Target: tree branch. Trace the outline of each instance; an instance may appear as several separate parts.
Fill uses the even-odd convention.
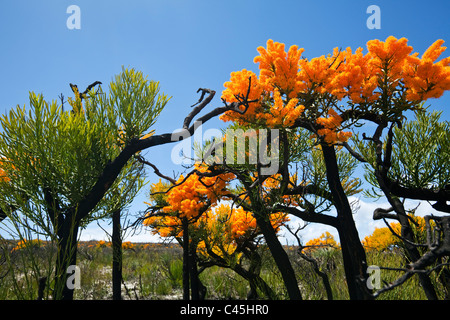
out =
[[[367,161],[363,156],[350,147],[350,145],[346,142],[342,142],[341,145],[342,145],[348,150],[351,155],[361,162],[366,163]]]
[[[169,181],[173,184],[176,184],[176,180],[161,173],[157,167],[153,164],[147,161],[140,155],[139,155],[135,157],[136,160],[140,162],[153,168],[155,174],[162,178],[163,178]]]
[[[154,135],[144,139],[130,139],[117,157],[112,161],[106,165],[103,171],[90,191],[79,203],[77,208],[74,207],[70,210],[77,213],[77,219],[80,220],[87,216],[95,207],[104,196],[120,173],[122,169],[131,158],[138,152],[151,147],[168,143],[174,142],[179,140],[173,138],[173,134],[169,133]],[[195,124],[186,129],[196,115],[209,104],[215,95],[215,91],[207,89],[199,89],[206,98],[200,97],[198,104],[188,115],[183,122],[183,128],[187,130],[187,134],[181,137],[184,139],[189,137],[193,134],[197,127]],[[203,123],[216,116],[226,111],[233,110],[239,106],[230,107],[226,106],[217,108],[213,110],[196,120]]]
[[[338,223],[337,218],[335,217],[322,214],[318,214],[307,210],[302,211],[295,207],[280,205],[282,204],[278,204],[273,207],[274,210],[283,212],[291,214],[303,220],[308,222],[325,224],[330,226],[337,227]]]
[[[332,201],[333,201],[332,194],[328,191],[315,184],[310,184],[305,186],[301,185],[298,185],[292,188],[289,188],[282,194],[287,195],[298,195],[313,194],[321,197],[327,200]]]

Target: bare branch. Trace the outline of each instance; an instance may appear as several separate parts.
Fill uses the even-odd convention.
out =
[[[394,210],[393,206],[388,209],[378,208],[374,210],[373,215],[373,219],[376,220],[384,219],[385,218],[398,220],[398,215],[396,214],[390,214],[389,212],[395,211]]]
[[[173,184],[176,184],[176,180],[161,173],[157,167],[153,164],[147,161],[140,155],[139,155],[135,157],[137,161],[138,161],[144,164],[152,167],[154,171],[154,173],[160,177],[165,179],[169,181]]]
[[[303,220],[309,222],[313,222],[320,223],[332,226],[337,227],[338,222],[336,217],[331,216],[322,214],[317,214],[317,213],[306,210],[303,211],[295,207],[290,206],[286,206],[278,204],[273,207],[274,210],[283,212],[291,214],[298,217]]]
[[[202,93],[200,98],[198,102],[191,107],[195,107],[188,115],[185,119],[183,123],[183,127],[184,129],[188,129],[190,123],[195,116],[205,107],[210,103],[214,96],[216,91],[212,90],[203,88],[199,88],[197,92],[197,94],[200,90]],[[203,99],[204,97],[207,92],[209,94],[208,95],[204,101]]]
[[[388,228],[394,236],[411,245],[418,247],[427,247],[427,245],[416,243],[409,240],[402,236],[397,234],[392,228],[386,220],[385,218],[382,218]]]
[[[348,150],[351,155],[361,162],[362,162],[364,163],[368,161],[360,154],[350,147],[350,145],[346,142],[342,142],[341,145],[342,145]]]

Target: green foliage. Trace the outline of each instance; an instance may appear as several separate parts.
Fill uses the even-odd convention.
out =
[[[136,252],[128,251],[124,252],[123,272],[125,285],[122,289],[124,299],[181,299],[180,289],[182,264],[180,247],[171,248],[161,245],[147,249],[137,248]],[[48,276],[48,264],[55,249],[50,243],[31,250],[11,250],[14,245],[6,245],[2,242],[1,247],[9,252],[11,256],[7,264],[13,263],[16,269],[0,276],[0,298],[4,300],[17,299],[35,299],[37,295],[37,284],[39,276]],[[82,270],[81,289],[75,291],[75,299],[111,299],[111,269],[112,249],[93,247],[83,249],[78,264]],[[248,282],[231,270],[215,266],[205,269],[200,275],[200,279],[207,289],[207,299],[245,299],[249,290]],[[298,256],[295,247],[286,248],[294,265],[305,299],[327,299],[322,281],[314,271],[311,264]],[[332,249],[325,256],[320,252],[315,256],[324,272],[329,276],[334,298],[338,300],[348,299],[348,291],[346,286],[341,253],[338,249]],[[263,259],[261,275],[266,282],[277,294],[280,299],[286,299],[280,276],[273,259],[267,249],[262,246],[258,249]],[[422,300],[426,299],[416,276],[402,285],[381,295],[378,300]],[[368,264],[394,268],[403,268],[405,263],[403,254],[397,250],[386,252],[368,251]],[[394,281],[401,275],[401,271],[381,270],[381,283]],[[440,298],[444,298],[444,289],[438,279],[438,274],[431,273],[432,280],[436,287]],[[44,294],[44,299],[52,299],[52,284],[49,278]]]
[[[46,234],[51,234],[53,221],[48,216],[50,208],[45,198],[46,192],[51,194],[58,208],[52,208],[61,213],[76,207],[86,197],[101,175],[106,166],[118,156],[129,140],[138,139],[149,130],[168,101],[166,95],[159,95],[159,86],[157,82],[146,80],[142,74],[133,70],[124,69],[110,84],[110,92],[108,96],[100,91],[96,93],[92,92],[82,101],[77,96],[75,101],[68,99],[74,110],[65,111],[63,106],[55,101],[47,102],[43,96],[30,92],[30,109],[18,106],[0,119],[3,130],[0,134],[0,152],[5,178],[0,181],[0,207],[13,218],[20,219],[17,212],[13,215],[12,208],[25,215],[41,230]],[[123,207],[130,202],[142,184],[142,166],[133,160],[130,160],[98,205],[81,223],[85,225],[91,221],[102,217],[114,210]]]
[[[416,120],[407,122],[401,129],[396,128],[394,131],[392,166],[391,178],[400,180],[405,187],[420,188],[443,188],[450,183],[450,122],[446,121],[440,122],[440,117],[442,112],[416,112]]]
[[[388,174],[389,178],[394,181],[398,181],[403,186],[409,188],[433,188],[438,189],[443,188],[450,183],[450,168],[448,160],[450,157],[450,123],[447,121],[440,121],[441,112],[429,112],[425,110],[415,112],[416,118],[403,124],[401,128],[395,127],[393,131],[392,156],[390,170]],[[365,179],[374,187],[370,190],[365,191],[366,195],[377,198],[383,196],[378,190],[378,184],[375,177],[373,169],[377,167],[376,158],[376,144],[372,141],[364,141],[356,137],[354,140],[358,152],[362,154],[368,162],[365,165]],[[383,149],[386,147],[386,139],[383,144]]]
[[[170,98],[163,94],[159,94],[159,82],[150,81],[145,78],[142,72],[138,72],[133,69],[124,69],[121,73],[115,77],[115,81],[111,82],[110,87],[110,96],[105,100],[99,100],[100,104],[104,103],[108,111],[108,121],[112,124],[117,124],[116,130],[123,129],[125,136],[125,141],[135,138],[139,138],[153,125]],[[97,102],[94,98],[93,103]]]

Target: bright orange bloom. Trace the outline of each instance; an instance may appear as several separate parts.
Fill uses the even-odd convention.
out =
[[[10,178],[7,176],[5,171],[1,168],[0,169],[0,180],[6,181],[6,182],[10,181]]]
[[[195,167],[197,171],[185,178],[182,174],[178,179],[175,186],[171,187],[161,182],[161,180],[157,183],[151,185],[151,199],[160,205],[164,205],[162,211],[166,213],[175,213],[179,217],[196,218],[209,206],[214,206],[221,197],[226,196],[228,192],[226,189],[228,182],[235,178],[234,174],[228,173],[219,175],[215,177],[203,177],[197,174],[197,172],[202,173],[206,172],[207,168],[197,164]],[[153,217],[148,219],[147,224],[151,224],[158,219]]]
[[[271,176],[264,180],[263,186],[263,197],[267,200],[273,202],[277,202],[281,200],[286,205],[298,206],[302,201],[301,199],[298,199],[298,196],[284,195],[283,194],[282,199],[276,199],[278,198],[272,199],[270,198],[272,190],[279,190],[281,183],[282,178],[281,174],[276,174]],[[290,182],[293,185],[297,185],[296,181],[297,177],[295,173],[289,177]],[[303,180],[300,184],[304,184]]]
[[[146,218],[143,222],[144,225],[152,228],[152,234],[158,234],[162,237],[172,237],[170,236],[181,237],[182,235],[182,223],[181,219],[175,216],[151,216]]]
[[[353,54],[351,48],[347,48],[346,51],[340,53],[341,59],[340,64],[329,83],[328,87],[328,91],[339,99],[348,98],[354,103],[372,102],[379,97],[379,93],[374,92],[378,84],[378,79],[376,73],[377,69],[372,64],[369,55],[365,55],[362,53],[363,49],[359,47]]]
[[[369,250],[374,250],[381,251],[390,249],[394,246],[402,245],[402,240],[396,236],[391,232],[387,226],[382,228],[376,228],[371,235],[365,237],[362,241],[364,247]],[[410,224],[416,238],[416,243],[425,242],[426,226],[425,219],[419,216],[409,215],[409,217],[415,222]],[[396,222],[392,222],[389,226],[397,235],[401,235],[401,227],[400,223]],[[431,227],[433,227],[435,223],[431,222]]]
[[[298,119],[304,110],[304,105],[298,105],[298,99],[294,98],[290,99],[287,104],[284,102],[278,89],[274,89],[273,98],[274,102],[272,103],[268,112],[260,114],[260,118],[265,119],[267,127],[275,127],[279,126],[288,127],[293,125],[295,120]]]
[[[241,96],[245,97],[247,95],[248,89],[250,83],[249,79],[251,79],[251,85],[248,100],[259,100],[263,93],[263,89],[256,74],[251,71],[244,69],[242,71],[232,72],[231,75],[230,81],[224,84],[225,89],[222,94],[222,99],[230,103],[239,101],[235,96]],[[254,122],[257,109],[261,107],[259,102],[249,103],[249,108],[242,117],[242,121]],[[220,116],[220,120],[227,121],[235,120],[236,112],[232,111],[228,111]],[[244,106],[240,106],[241,111],[245,111]]]
[[[260,81],[263,86],[265,91],[269,92],[275,89],[279,90],[290,98],[296,97],[299,91],[303,90],[304,86],[301,82],[297,80],[297,74],[301,55],[305,49],[292,45],[286,54],[284,44],[267,40],[267,49],[258,46],[257,51],[261,54],[253,59],[255,63],[259,63],[260,75]]]
[[[203,225],[203,231],[201,231],[204,240],[200,244],[197,251],[204,256],[208,256],[206,248],[209,247],[214,253],[223,258],[232,255],[235,251],[239,243],[244,243],[253,239],[260,233],[256,220],[252,213],[244,210],[240,207],[231,209],[230,205],[226,204],[221,204],[206,213],[201,218],[203,222],[199,222],[198,225]],[[270,215],[269,219],[275,231],[278,232],[281,226],[286,223],[289,219],[286,214],[278,213]]]
[[[338,130],[342,122],[342,118],[331,108],[328,112],[329,118],[318,118],[316,122],[324,128],[318,130],[318,134],[324,137],[324,141],[330,145],[334,144],[339,141],[341,142],[345,142],[352,136],[352,132],[343,132]]]
[[[447,48],[441,45],[445,42],[442,40],[438,40],[426,50],[421,59],[419,59],[417,53],[409,57],[408,64],[404,69],[405,75],[404,79],[405,85],[409,89],[407,95],[408,100],[415,101],[422,101],[431,98],[440,98],[445,91],[450,90],[450,57],[445,58],[437,62],[435,62],[446,49]]]
[[[362,241],[363,246],[368,250],[373,250],[380,251],[387,250],[393,246],[396,242],[396,238],[388,228],[384,227],[385,228],[376,228],[370,236],[366,236]],[[391,224],[391,227],[395,225]]]
[[[438,40],[427,49],[420,59],[417,54],[411,54],[413,49],[406,38],[397,39],[391,35],[385,41],[371,40],[366,43],[368,52],[364,54],[362,47],[353,52],[351,48],[341,51],[335,47],[332,54],[308,59],[300,58],[304,50],[292,45],[286,53],[284,44],[268,40],[266,48],[262,47],[257,48],[259,54],[253,61],[259,64],[259,75],[247,70],[232,73],[230,81],[226,82],[222,97],[225,101],[232,102],[237,101],[236,96],[245,97],[248,89],[248,78],[252,77],[249,99],[259,101],[251,103],[245,114],[229,111],[220,118],[226,121],[236,121],[241,124],[254,123],[265,125],[269,127],[292,127],[298,118],[315,123],[323,122],[330,107],[323,107],[328,100],[334,102],[345,99],[363,109],[391,108],[400,103],[403,112],[404,108],[415,108],[418,103],[427,99],[440,97],[446,90],[450,90],[450,57],[435,62],[445,50],[442,40]],[[351,134],[340,130],[340,125],[325,126],[317,132],[329,144],[347,140]],[[383,98],[379,103],[375,103]]]
[[[5,157],[0,157],[0,181],[2,181],[9,182],[10,180],[6,172],[3,168],[4,167],[7,165],[10,165],[14,170],[14,166],[10,164],[11,163],[6,164],[7,160]]]
[[[403,69],[408,60],[409,55],[413,49],[412,47],[407,45],[408,40],[405,38],[397,39],[391,35],[385,42],[377,40],[368,41],[367,46],[371,64],[373,65],[376,70],[380,83],[385,86],[389,95],[393,94],[393,93],[400,83],[403,77]]]
[[[98,248],[102,248],[106,247],[111,246],[111,244],[109,241],[108,243],[104,240],[100,240],[96,243],[95,247]]]
[[[11,250],[12,252],[23,249],[28,248],[38,248],[46,244],[45,243],[45,242],[39,239],[36,239],[28,240],[25,239],[23,240],[18,241],[17,245]]]
[[[342,62],[343,56],[336,47],[332,56],[322,56],[310,59],[303,59],[299,61],[300,69],[296,78],[302,82],[306,92],[314,92],[322,94],[333,90],[331,85],[339,67]]]
[[[221,196],[226,195],[227,192],[225,188],[228,181],[234,178],[234,175],[229,173],[220,175],[216,177],[203,177],[201,178],[195,173],[185,179],[184,176],[180,176],[177,182],[178,185],[168,190],[167,201],[169,205],[163,208],[163,211],[167,213],[174,212],[178,212],[181,217],[194,218],[198,216],[205,207],[207,201],[210,201],[209,205],[214,205]],[[196,166],[197,170],[205,172],[205,168],[200,166]]]
[[[296,46],[292,46],[286,54],[283,43],[277,43],[270,40],[267,43],[267,49],[260,47],[258,48],[259,56],[255,57],[254,62],[259,64],[260,73],[259,77],[254,73],[245,69],[241,71],[231,73],[230,81],[224,84],[225,89],[222,94],[222,99],[231,103],[239,100],[235,96],[246,97],[249,85],[249,76],[251,79],[251,85],[248,100],[258,100],[258,102],[250,103],[247,111],[243,114],[231,111],[227,112],[220,117],[223,121],[237,121],[242,124],[247,122],[254,123],[262,122],[269,127],[282,126],[291,126],[297,118],[299,118],[305,108],[298,104],[297,96],[305,87],[304,83],[297,79],[300,57],[303,51]],[[244,106],[240,106],[241,110],[244,110]],[[282,97],[286,97],[285,101]]]
[[[128,241],[122,243],[122,248],[125,249],[132,249],[134,248],[134,244],[132,242]]]

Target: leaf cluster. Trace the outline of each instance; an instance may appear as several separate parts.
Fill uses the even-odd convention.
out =
[[[448,161],[450,157],[450,123],[447,121],[440,121],[441,112],[429,112],[424,110],[415,112],[415,119],[402,124],[401,128],[397,127],[393,128],[392,151],[392,155],[388,175],[391,180],[399,183],[402,187],[410,188],[445,189],[450,182],[450,167]],[[376,158],[377,146],[373,141],[360,139],[357,135],[354,140],[357,151],[368,161],[365,165],[365,178],[373,187],[369,190],[365,192],[368,196],[377,198],[383,196],[378,190],[379,186],[373,170],[378,166]],[[384,137],[383,144],[384,151],[388,142],[386,137]]]
[[[149,81],[143,77],[142,73],[134,70],[124,69],[110,84],[110,92],[107,96],[100,89],[95,94],[92,90],[82,102],[79,98],[72,104],[74,110],[65,111],[64,106],[56,101],[47,102],[41,94],[30,93],[29,99],[30,103],[29,108],[17,106],[0,118],[0,124],[4,130],[0,133],[0,154],[4,173],[0,183],[0,205],[5,212],[19,210],[35,223],[47,229],[49,225],[46,216],[49,210],[46,195],[53,197],[55,209],[61,214],[76,207],[87,195],[110,162],[118,156],[129,140],[141,138],[144,133],[149,130],[168,101],[166,95],[159,95],[159,86],[157,82]],[[123,169],[103,199],[83,222],[87,223],[110,213],[116,209],[127,205],[143,184],[143,174],[142,165],[131,159]]]

